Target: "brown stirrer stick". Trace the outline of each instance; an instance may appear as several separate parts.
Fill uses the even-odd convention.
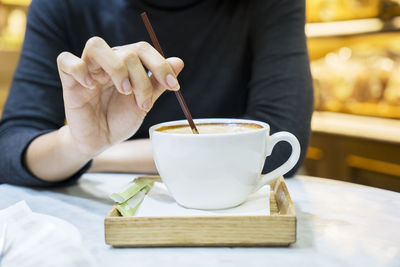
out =
[[[185,116],[188,121],[193,133],[195,134],[199,134],[199,133],[193,120],[191,114],[180,90],[176,91],[174,91],[182,110],[183,110]],[[165,57],[155,33],[149,20],[147,16],[146,12],[140,13],[148,33],[157,51],[164,57]]]

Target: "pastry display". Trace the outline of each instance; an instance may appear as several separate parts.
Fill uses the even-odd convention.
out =
[[[314,80],[315,100],[315,108],[319,110],[340,112],[397,118],[400,118],[400,50],[398,47],[398,42],[394,42],[382,48],[364,44],[351,47],[343,47],[337,51],[329,53],[323,58],[316,60],[311,63],[311,68]]]
[[[341,20],[356,19],[376,17],[380,14],[381,6],[381,0],[307,0],[306,2],[307,22],[317,22],[332,21]],[[357,12],[353,11],[357,9]]]

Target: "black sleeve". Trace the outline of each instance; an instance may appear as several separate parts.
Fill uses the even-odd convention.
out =
[[[301,164],[305,156],[308,144],[310,132],[310,124],[313,107],[313,91],[304,29],[305,17],[305,0],[284,0],[268,1],[263,0],[252,2],[251,14],[252,20],[250,24],[250,42],[253,53],[252,74],[249,86],[248,106],[245,117],[263,121],[269,124],[271,128],[271,134],[278,131],[288,131],[294,134],[301,144],[301,157],[296,167],[285,176],[292,176]],[[291,152],[290,145],[285,142],[280,142],[275,147],[271,156],[267,158],[264,168],[264,172],[268,172],[274,169],[287,160]]]
[[[63,105],[62,90],[61,84],[57,70],[56,57],[63,51],[70,51],[68,41],[65,24],[67,7],[63,4],[67,1],[54,0],[50,1],[44,0],[33,0],[28,12],[26,33],[19,63],[13,80],[0,124],[0,183],[6,183],[30,186],[48,186],[64,184],[75,180],[85,171],[89,168],[90,162],[77,173],[65,181],[57,183],[45,182],[33,176],[25,167],[23,163],[23,156],[27,147],[32,140],[38,136],[57,129],[64,125],[65,118]],[[58,166],[49,166],[50,169]]]

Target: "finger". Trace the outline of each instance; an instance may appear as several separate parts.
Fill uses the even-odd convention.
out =
[[[166,91],[166,89],[163,84],[160,84],[156,78],[152,75],[150,76],[150,80],[154,88],[153,95],[153,104],[160,97],[162,93]],[[166,59],[167,62],[173,70],[176,77],[181,72],[184,67],[184,62],[179,58],[175,57],[171,57]]]
[[[81,84],[82,86],[90,89],[94,89],[95,85],[93,80],[90,75],[86,63],[82,59],[68,52],[62,52],[57,58],[57,63],[61,80],[62,78],[63,85],[69,87],[73,87],[77,83]]]
[[[176,78],[176,74],[163,56],[152,46],[146,42],[139,42],[132,45],[144,66],[146,66],[152,73],[160,84],[163,84],[165,88],[172,90],[179,90],[180,86]]]
[[[150,110],[152,105],[152,95],[154,90],[149,77],[142,64],[137,54],[132,51],[125,49],[115,50],[116,54],[120,56],[123,60],[128,69],[129,75],[130,80],[133,87],[133,92],[135,96],[137,105],[146,112]]]
[[[91,37],[87,42],[84,49],[82,57],[87,64],[89,72],[95,74],[99,73],[104,70],[108,74],[112,80],[115,86],[119,92],[124,94],[128,94],[132,93],[132,86],[129,79],[128,71],[122,59],[115,54],[114,52],[102,38],[98,37]]]

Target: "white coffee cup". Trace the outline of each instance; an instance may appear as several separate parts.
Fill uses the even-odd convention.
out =
[[[196,119],[195,124],[212,123],[220,123],[224,124],[231,123],[253,123],[262,127],[244,132],[235,132],[211,134],[192,134],[170,133],[156,130],[164,126],[181,125],[188,125],[186,120],[161,123],[153,126],[149,129],[155,163],[160,176],[171,194],[179,204],[187,208],[204,209],[222,209],[236,206],[244,202],[249,194],[256,191],[269,182],[286,173],[294,167],[300,157],[300,144],[294,135],[288,132],[278,132],[269,136],[270,128],[268,124],[259,121],[236,119]],[[292,152],[288,160],[276,169],[264,175],[261,175],[265,160],[271,153],[276,143],[286,140],[292,147]]]

